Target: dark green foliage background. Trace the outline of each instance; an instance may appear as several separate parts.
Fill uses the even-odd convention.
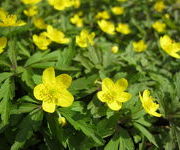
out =
[[[69,8],[62,12],[54,10],[45,0],[38,4],[40,13],[37,15],[44,18],[45,22],[63,31],[67,37],[72,37],[71,43],[66,46],[53,43],[47,51],[41,51],[33,44],[32,35],[42,32],[35,28],[31,20],[22,13],[25,7],[19,0],[1,0],[0,6],[10,12],[16,14],[22,19],[28,22],[27,26],[8,28],[0,28],[0,37],[5,35],[8,39],[8,45],[4,53],[0,54],[0,112],[1,116],[0,123],[0,150],[17,150],[21,149],[26,150],[59,150],[63,149],[76,150],[87,150],[91,149],[102,150],[132,150],[136,149],[143,150],[154,150],[158,149],[175,150],[180,148],[180,83],[180,61],[167,55],[159,46],[159,39],[163,34],[159,34],[153,30],[151,26],[154,21],[161,20],[166,23],[167,29],[164,34],[169,34],[175,41],[180,41],[180,4],[175,0],[165,0],[167,7],[161,14],[154,11],[153,6],[156,0],[129,0],[123,3],[109,0],[81,0],[81,7],[77,9]],[[66,119],[68,123],[63,128],[58,122],[58,117],[57,113],[49,114],[41,110],[41,101],[37,101],[33,95],[33,87],[41,82],[42,71],[46,68],[54,65],[57,74],[67,73],[73,77],[73,82],[70,90],[73,94],[75,98],[73,105],[67,108],[58,108],[58,110]],[[120,111],[116,112],[111,110],[97,99],[96,94],[100,89],[100,85],[95,83],[96,80],[100,80],[106,77],[116,80],[123,77],[127,79],[129,83],[128,92],[133,95],[132,99],[125,103]],[[100,10],[106,10],[110,12],[110,8],[117,5],[125,7],[125,13],[121,16],[112,16],[110,20],[116,23],[121,22],[125,22],[129,24],[133,32],[129,35],[125,35],[117,34],[113,37],[102,32],[99,28],[94,17]],[[85,28],[96,33],[95,46],[84,49],[78,47],[75,43],[75,37],[81,30],[70,23],[69,19],[74,13],[82,10],[85,22]],[[141,105],[138,94],[145,89],[150,89],[153,96],[157,99],[160,106],[160,112],[164,116],[160,118],[153,117],[145,113]],[[147,50],[141,53],[134,52],[132,46],[132,42],[143,38],[148,44]],[[113,54],[110,50],[114,44],[119,45],[120,50],[117,54]],[[170,14],[170,19],[166,19],[162,16],[166,13]]]

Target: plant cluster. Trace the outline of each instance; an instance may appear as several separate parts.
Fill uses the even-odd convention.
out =
[[[172,150],[180,149],[180,35],[180,0],[174,0],[53,0],[2,0],[0,4],[0,146],[0,150],[18,150],[22,149],[45,150],[88,150],[92,149],[101,150],[142,150],[146,149],[151,150],[159,149]]]

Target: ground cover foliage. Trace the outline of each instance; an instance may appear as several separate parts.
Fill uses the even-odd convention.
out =
[[[0,7],[0,117],[0,150],[31,150],[59,150],[63,149],[76,150],[88,150],[92,149],[101,150],[125,150],[144,149],[153,150],[158,149],[175,150],[180,148],[180,90],[180,26],[180,0],[166,0],[162,1],[150,0],[60,0],[31,0],[0,0]],[[119,92],[120,87],[125,94],[116,102],[112,97]],[[143,91],[150,92],[152,97],[143,98]],[[54,71],[60,80],[55,83]],[[155,102],[143,103],[144,99]],[[119,81],[116,87],[112,82]],[[8,14],[15,14],[16,18]],[[52,98],[52,105],[48,101]],[[48,85],[48,91],[44,86]],[[62,103],[58,102],[57,96]]]

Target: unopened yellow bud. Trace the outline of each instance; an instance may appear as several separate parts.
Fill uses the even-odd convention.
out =
[[[65,118],[64,117],[60,117],[59,119],[58,117],[58,121],[61,126],[65,126],[67,123]]]

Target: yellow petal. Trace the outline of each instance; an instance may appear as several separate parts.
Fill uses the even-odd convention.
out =
[[[43,110],[47,112],[52,113],[55,111],[55,104],[54,103],[50,103],[46,101],[43,101],[42,106]]]
[[[99,91],[97,94],[98,99],[103,102],[105,102],[109,100],[110,99],[107,99],[106,93],[103,91]]]
[[[43,72],[42,80],[44,84],[50,84],[50,85],[56,82],[55,77],[55,72],[53,67],[48,67],[50,68],[45,69]]]
[[[44,85],[45,84],[41,84],[37,85],[34,89],[33,94],[34,92],[34,97],[38,100],[43,100],[45,96],[44,94],[46,90],[46,89]]]
[[[112,90],[115,86],[113,81],[109,78],[105,78],[104,80],[103,78],[102,85],[102,89],[103,91],[107,91]]]
[[[131,94],[126,92],[123,92],[118,95],[118,99],[115,99],[119,102],[125,102],[129,100],[132,96]]]
[[[56,104],[57,105],[63,107],[70,107],[68,106],[72,105],[73,101],[74,101],[74,97],[73,96],[69,91],[65,90],[61,90],[61,91],[58,95],[58,100]]]
[[[62,74],[56,77],[56,82],[61,85],[63,84],[65,88],[69,88],[70,84],[71,86],[72,81],[72,77],[66,74]]]
[[[151,112],[150,114],[156,117],[160,117],[163,116],[159,113],[155,112]]]
[[[118,80],[117,80],[115,84],[116,88],[119,88],[117,89],[121,92],[127,89],[128,85],[128,81],[126,79],[122,78]]]
[[[143,95],[143,101],[145,101],[149,99],[150,95],[150,91],[148,90],[144,90]]]
[[[113,110],[116,111],[120,110],[122,106],[122,103],[117,101],[114,101],[110,103],[107,103],[108,107]]]

